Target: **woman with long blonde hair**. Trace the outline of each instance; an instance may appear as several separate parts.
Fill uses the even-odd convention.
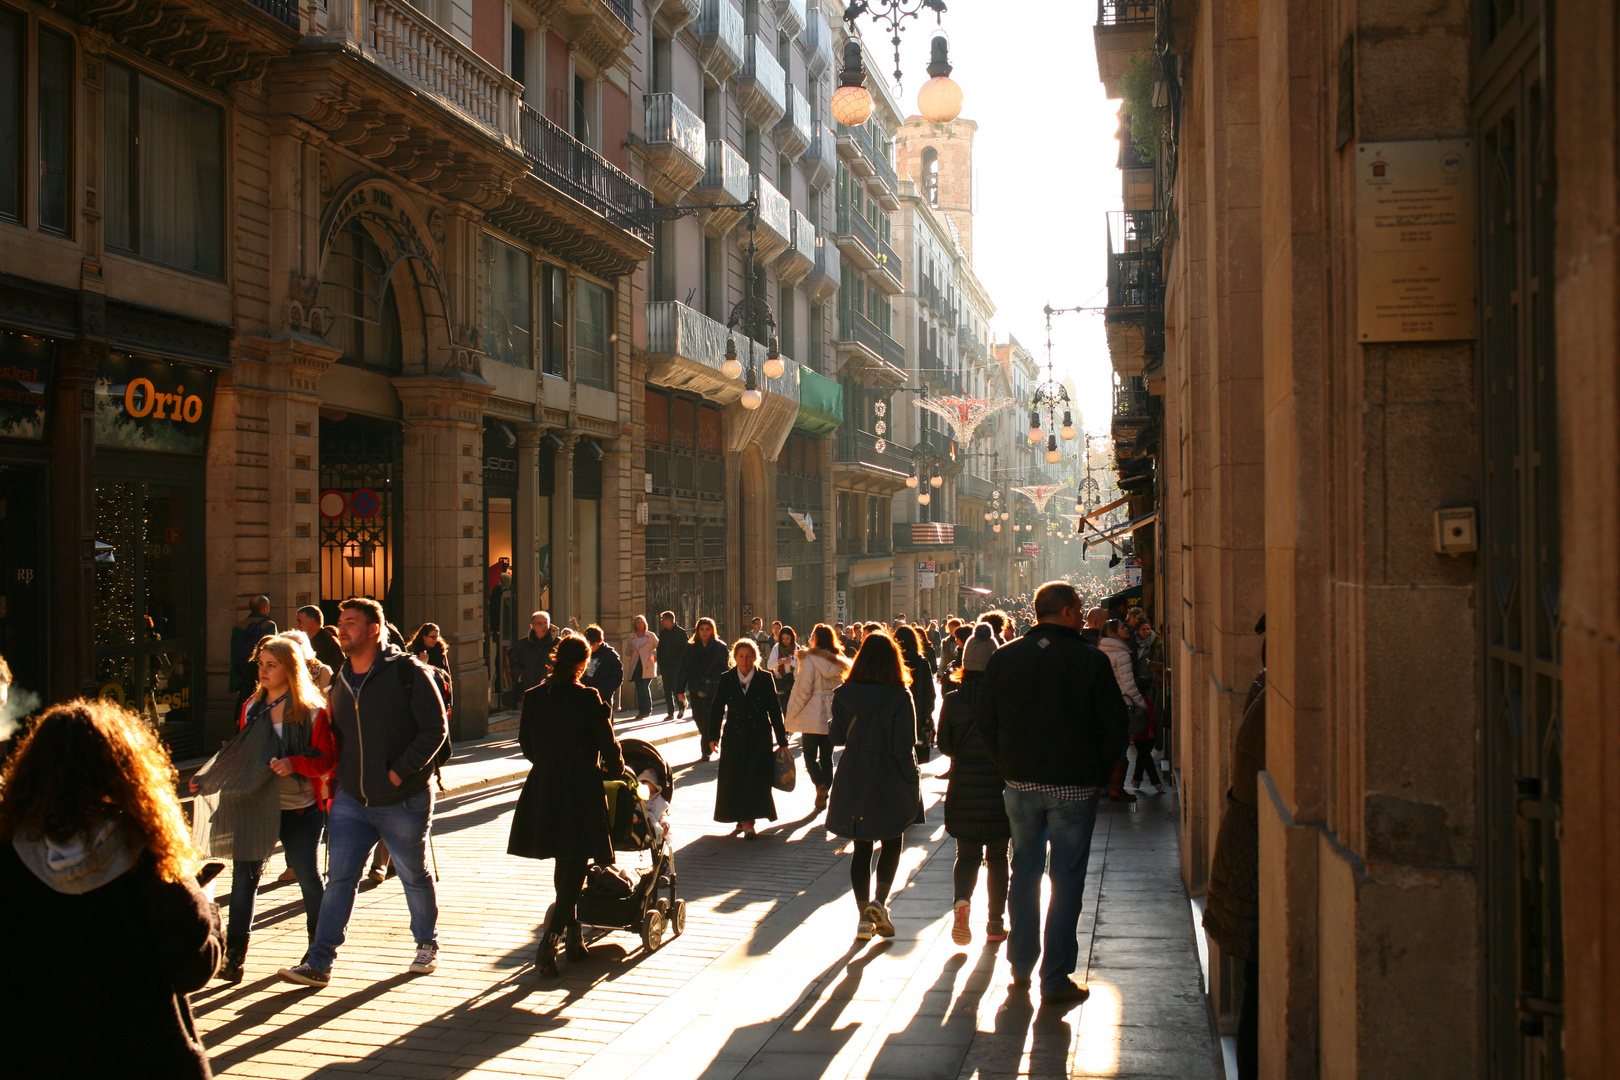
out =
[[[254,902],[264,863],[279,838],[303,895],[307,932],[313,938],[324,893],[318,862],[318,847],[330,798],[327,781],[336,766],[338,753],[323,695],[313,682],[299,644],[279,635],[261,639],[254,653],[259,683],[241,711],[238,736],[201,769],[191,783],[191,790],[199,793],[195,833],[199,847],[233,862],[225,961],[219,975],[231,983],[241,979],[251,929]]]
[[[130,1073],[132,1063],[150,1075],[193,1080],[209,1076],[206,1054],[197,1038],[186,995],[206,984],[220,962],[221,945],[217,914],[208,896],[191,877],[195,864],[175,790],[176,774],[167,752],[145,720],[112,703],[80,699],[50,707],[27,728],[0,774],[0,908],[15,929],[7,948],[12,992],[0,999],[0,1045],[5,1046],[7,1076],[112,1076]]]

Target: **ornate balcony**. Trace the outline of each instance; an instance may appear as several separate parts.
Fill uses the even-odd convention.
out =
[[[890,490],[902,488],[913,467],[911,450],[897,443],[885,440],[886,444],[881,452],[876,448],[879,437],[872,433],[845,426],[837,431],[834,448],[834,467],[842,472],[863,474],[868,479],[879,481],[881,487]]]
[[[778,258],[775,265],[781,283],[787,286],[796,286],[814,266],[817,252],[815,231],[807,216],[801,212],[792,211],[792,243]]]
[[[786,101],[787,107],[781,120],[776,127],[775,132],[778,149],[792,161],[798,161],[810,145],[811,133],[810,106],[804,94],[795,86],[789,85]]]
[[[876,270],[878,263],[878,247],[879,241],[876,229],[864,215],[856,212],[848,205],[838,206],[834,237],[845,258],[862,270]]]
[[[830,182],[835,174],[837,158],[836,140],[831,128],[821,120],[812,122],[809,142],[802,160],[810,187],[818,189]]]
[[[551,17],[567,27],[570,50],[584,56],[599,70],[611,67],[618,63],[635,35],[632,0],[562,0],[554,6],[561,8]]]
[[[779,31],[794,38],[804,31],[807,19],[806,0],[775,0]]]
[[[645,96],[645,142],[654,194],[660,202],[668,204],[680,202],[688,189],[702,178],[706,168],[707,148],[706,127],[700,116],[672,93],[660,93]]]
[[[970,542],[976,532],[969,527],[940,522],[897,522],[892,525],[895,552],[936,550],[954,547],[960,539]]]
[[[767,44],[756,35],[747,37],[742,65],[734,79],[738,104],[749,117],[762,129],[772,128],[781,120],[786,110],[786,77],[782,67]]]
[[[842,366],[852,374],[867,373],[874,384],[898,388],[907,384],[906,353],[904,348],[862,313],[847,309],[840,310],[835,345],[849,357]]]
[[[841,258],[838,247],[824,233],[814,237],[815,253],[812,269],[803,281],[812,302],[821,303],[831,298],[841,286]]]
[[[728,0],[702,0],[701,11],[697,21],[697,36],[700,63],[713,79],[723,84],[735,74],[742,63],[746,36],[743,13]]]
[[[739,333],[733,336],[745,367],[752,361],[765,401],[757,410],[744,410],[739,401],[746,384],[741,380],[725,378],[720,372],[728,336],[727,327],[676,301],[659,301],[646,305],[648,333],[648,383],[694,393],[727,407],[728,452],[741,452],[751,442],[761,445],[768,459],[774,459],[797,419],[800,406],[799,364],[784,356],[784,374],[778,379],[765,378],[762,369],[768,349]]]
[[[651,206],[651,193],[620,170],[527,105],[522,105],[523,152],[533,173],[628,231],[650,241],[649,213]]]
[[[834,56],[831,32],[827,20],[818,6],[809,10],[806,17],[804,32],[804,44],[807,72],[812,80],[818,79],[833,68]]]
[[[1108,97],[1115,98],[1122,96],[1121,80],[1129,68],[1131,56],[1152,45],[1156,33],[1157,3],[1152,0],[1098,0],[1098,19],[1093,31],[1099,72]]]
[[[649,0],[648,5],[649,17],[654,20],[654,24],[668,36],[673,37],[701,14],[702,0]]]
[[[693,192],[700,200],[717,203],[742,204],[751,197],[751,181],[749,167],[745,158],[728,143],[720,138],[709,141],[706,153],[706,166],[702,177]],[[709,210],[705,226],[710,235],[721,236],[730,231],[742,217],[743,210]]]
[[[793,224],[793,212],[789,200],[762,176],[754,176],[753,181],[758,200],[754,238],[756,257],[762,265],[767,265],[792,244]],[[738,230],[737,243],[745,249],[749,241],[745,231]]]
[[[1164,330],[1164,284],[1162,263],[1165,217],[1158,211],[1115,211],[1108,214],[1108,305],[1105,311],[1105,325],[1113,368],[1125,375],[1139,374],[1150,359],[1163,354]]]

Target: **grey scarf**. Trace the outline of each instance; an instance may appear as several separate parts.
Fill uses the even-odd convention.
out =
[[[271,722],[269,704],[261,702],[252,707],[245,727],[196,774],[199,790],[193,814],[193,847],[214,857],[243,862],[258,862],[268,858],[278,839],[280,822],[279,778],[268,766],[269,760],[299,752],[308,747],[307,724],[284,723],[283,730],[288,742],[301,742],[297,748],[284,747]]]

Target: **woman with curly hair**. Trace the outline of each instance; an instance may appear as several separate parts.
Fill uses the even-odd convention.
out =
[[[217,908],[190,876],[194,863],[176,794],[176,773],[164,748],[144,720],[109,702],[80,699],[50,707],[32,724],[0,774],[0,905],[14,929],[7,951],[8,978],[0,992],[0,1046],[4,1046],[9,1076],[113,1076],[127,1074],[133,1062],[149,1075],[178,1079],[211,1076],[185,995],[206,985],[219,965],[222,947]]]

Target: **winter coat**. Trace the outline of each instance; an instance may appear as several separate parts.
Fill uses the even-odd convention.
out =
[[[611,708],[615,703],[619,689],[624,680],[624,666],[618,652],[604,641],[591,655],[581,682],[597,691],[603,701]]]
[[[982,675],[965,675],[959,687],[946,692],[941,712],[938,741],[940,750],[952,759],[945,805],[945,822],[947,833],[955,838],[981,843],[1010,839],[1011,832],[1003,798],[1004,784],[986,749],[977,725],[976,701],[982,686]]]
[[[977,704],[979,731],[1003,780],[1088,786],[1107,785],[1114,767],[1128,744],[1128,712],[1106,658],[1067,626],[1043,622],[996,651],[988,663]]]
[[[1214,850],[1203,924],[1222,952],[1239,959],[1253,958],[1258,939],[1259,905],[1258,861],[1258,773],[1266,768],[1265,727],[1265,674],[1263,670],[1253,683],[1234,745],[1232,779]]]
[[[695,640],[688,644],[681,663],[676,692],[687,694],[693,717],[700,731],[706,731],[716,691],[715,684],[730,666],[730,651],[726,643],[718,638],[713,638],[706,646]]]
[[[830,734],[833,743],[845,748],[834,774],[825,827],[836,836],[863,841],[884,840],[900,836],[921,812],[920,775],[915,753],[917,723],[911,696],[901,686],[847,682],[833,694]]]
[[[623,775],[623,757],[612,727],[611,710],[594,689],[570,681],[553,687],[547,682],[524,693],[518,739],[525,757],[533,764],[515,809],[508,847],[509,854],[532,859],[593,860],[602,865],[613,861],[610,828],[602,782]]]
[[[310,780],[318,807],[323,811],[329,809],[332,796],[335,792],[334,775],[339,755],[337,743],[331,727],[329,711],[323,708],[318,710],[310,722],[309,746],[302,754],[288,757],[294,773]],[[251,698],[239,714],[239,731],[244,727],[253,704]]]
[[[776,820],[772,783],[775,747],[788,745],[782,713],[770,675],[757,666],[746,692],[735,667],[720,677],[708,720],[707,739],[720,743],[714,820],[724,822],[742,822],[761,818]]]
[[[639,636],[631,635],[625,639],[625,646],[622,654],[626,668],[626,678],[635,678],[637,662],[640,663],[640,679],[652,679],[656,673],[659,639],[649,631]]]
[[[211,1076],[186,995],[205,986],[219,967],[223,949],[218,909],[190,878],[171,884],[159,878],[155,858],[117,818],[90,837],[66,844],[20,836],[0,842],[0,907],[15,930],[7,946],[7,977],[0,991],[0,1046],[4,1046],[4,1074],[13,1077],[150,1077],[165,1080],[202,1080]]]
[[[1134,651],[1129,643],[1120,639],[1105,636],[1100,643],[1099,648],[1110,661],[1115,678],[1121,692],[1130,704],[1140,707],[1145,707],[1145,700],[1138,687],[1134,672]]]
[[[358,694],[349,685],[350,664],[347,660],[334,679],[329,701],[330,716],[338,750],[336,776],[339,787],[366,806],[393,805],[427,789],[433,759],[449,738],[446,711],[434,676],[427,667],[391,644],[384,646],[363,677]],[[403,780],[397,788],[389,776],[390,769]]]
[[[560,635],[555,626],[551,626],[544,637],[537,637],[531,629],[509,648],[509,662],[512,688],[525,690],[537,685],[549,676],[551,669],[551,655],[560,640]]]
[[[657,644],[656,655],[659,672],[667,686],[680,685],[682,664],[692,633],[677,625],[669,629],[660,628],[657,632]]]
[[[785,714],[786,730],[808,734],[828,734],[830,724],[833,695],[843,683],[843,676],[851,664],[841,656],[813,649],[803,654]]]
[[[905,659],[911,675],[910,693],[913,700],[918,732],[916,745],[919,760],[925,759],[934,742],[935,730],[934,712],[937,696],[931,672],[924,656]]]

